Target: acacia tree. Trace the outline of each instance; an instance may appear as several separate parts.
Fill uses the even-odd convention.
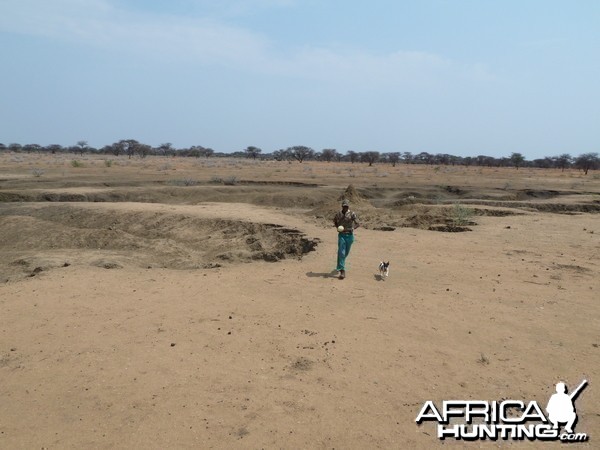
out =
[[[140,144],[137,140],[131,139],[127,139],[125,140],[120,140],[117,144],[119,145],[123,152],[127,154],[129,160],[130,159],[136,154],[137,148]]]
[[[170,142],[166,143],[163,143],[159,145],[158,149],[163,155],[164,156],[169,156],[173,151],[173,147],[172,143],[168,143]]]
[[[144,144],[138,144],[135,150],[141,158],[145,158],[152,151],[152,147],[150,145]]]
[[[387,159],[392,165],[394,168],[399,161],[400,159],[400,153],[398,152],[392,152],[387,154]]]
[[[315,151],[311,148],[304,146],[294,146],[287,149],[295,160],[298,160],[301,164],[305,159],[310,159],[314,157]]]
[[[39,151],[41,148],[41,146],[37,144],[27,144],[22,147],[22,149],[25,151],[29,153]]]
[[[446,154],[436,154],[434,158],[436,163],[444,165],[448,165],[451,163],[452,159],[452,155]]]
[[[350,161],[353,165],[357,160],[358,162],[359,157],[358,153],[354,151],[349,150],[348,152],[347,150],[347,155],[350,160]]]
[[[338,153],[336,149],[323,149],[321,153],[321,158],[326,161],[329,162],[337,158]]]
[[[53,144],[46,146],[46,151],[50,151],[53,155],[54,154],[63,150],[63,148],[61,145],[57,144]]]
[[[594,170],[600,167],[600,159],[597,153],[586,153],[579,156],[575,159],[575,166],[581,170],[583,170],[585,175],[587,175],[590,169]]]
[[[502,159],[497,159],[493,157],[489,156],[485,156],[487,157],[484,157],[484,165],[485,165],[490,168],[495,166],[500,167],[502,164]]]
[[[380,157],[380,153],[376,151],[370,151],[362,153],[361,154],[361,160],[364,162],[368,162],[371,167],[373,163],[378,161]]]
[[[215,152],[214,151],[212,148],[204,148],[204,150],[200,152],[206,157],[204,158],[208,158],[214,155]]]
[[[254,146],[248,146],[244,151],[247,157],[251,158],[255,160],[260,154],[263,150],[259,148]]]
[[[533,160],[532,163],[533,166],[538,168],[542,168],[546,169],[551,168],[554,166],[554,160],[548,157],[544,157],[546,158],[541,158]]]
[[[524,156],[520,153],[515,153],[513,152],[510,157],[510,161],[516,168],[518,170],[525,160]]]
[[[290,149],[280,149],[273,152],[273,158],[278,161],[290,160],[292,157]]]
[[[554,162],[555,165],[563,171],[571,165],[573,160],[572,156],[568,154],[562,154],[553,158]]]
[[[124,152],[125,148],[124,144],[120,141],[114,143],[109,146],[110,148],[111,153],[115,156],[119,156],[120,154]]]
[[[418,163],[427,164],[433,165],[435,162],[435,156],[426,152],[420,152],[420,153],[416,155],[413,157],[413,161]]]
[[[210,148],[205,148],[202,146],[193,146],[189,149],[193,152],[194,156],[203,157],[208,158],[214,154],[214,150]]]
[[[85,140],[79,140],[76,145],[79,147],[79,151],[81,155],[82,157],[84,153],[84,152],[88,147],[88,142]]]

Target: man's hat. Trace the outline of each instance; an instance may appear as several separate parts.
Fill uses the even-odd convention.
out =
[[[346,199],[344,199],[341,204],[343,206],[349,206],[349,201]]]

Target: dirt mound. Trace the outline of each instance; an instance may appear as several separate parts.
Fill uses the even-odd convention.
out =
[[[585,213],[596,214],[600,213],[600,204],[596,203],[546,203],[530,201],[530,202],[495,201],[469,200],[468,205],[478,205],[519,209],[527,211],[535,211],[559,214],[570,214]]]
[[[555,190],[543,190],[525,189],[517,192],[516,194],[517,200],[538,199],[545,199],[554,198],[565,193]]]
[[[428,230],[432,231],[447,232],[462,232],[471,231],[473,230],[467,227],[452,225],[433,225],[428,228]]]
[[[519,215],[522,215],[522,213],[516,211],[499,209],[493,209],[471,208],[475,215],[480,216],[503,217]]]
[[[351,183],[345,190],[343,194],[338,198],[338,202],[341,202],[343,200],[348,200],[352,204],[364,204],[368,203],[359,193],[357,189]]]
[[[350,209],[356,212],[362,225],[368,227],[376,211],[369,201],[364,198],[353,185],[349,185],[342,194],[336,197],[331,196],[329,200],[323,201],[316,207],[307,212],[307,216],[315,217],[319,222],[325,226],[329,226],[332,222],[334,216],[341,208],[341,200],[348,200],[350,203]],[[376,220],[372,223],[378,223]]]
[[[488,212],[482,208],[477,210],[459,204],[449,205],[428,205],[417,203],[404,203],[402,207],[392,208],[376,208],[357,191],[351,184],[338,199],[346,199],[350,200],[350,208],[357,213],[362,227],[380,231],[392,231],[399,227],[419,228],[424,230],[453,232],[462,231],[472,231],[465,226],[477,225],[471,219],[477,215],[496,215],[501,216],[514,214],[509,211]],[[308,214],[313,216],[325,226],[329,226],[335,213],[341,208],[339,202],[330,201],[312,210]]]
[[[316,248],[319,239],[310,239],[298,230],[275,224],[256,223],[237,220],[215,219],[153,211],[111,212],[93,211],[69,205],[49,205],[41,208],[19,207],[3,210],[0,228],[0,245],[3,249],[6,263],[0,263],[0,273],[16,274],[30,274],[35,266],[45,267],[62,266],[67,259],[72,263],[87,264],[110,268],[116,268],[126,265],[180,269],[211,268],[233,263],[247,262],[255,260],[276,261],[290,257],[299,258]],[[42,264],[40,260],[49,258],[53,260],[53,264]],[[14,261],[25,261],[21,265]]]
[[[293,183],[243,182],[245,183],[233,186],[217,185],[198,185],[180,186],[176,185],[162,186],[115,188],[110,187],[81,189],[69,188],[46,190],[40,190],[4,191],[0,192],[0,203],[21,202],[131,202],[177,204],[194,204],[206,202],[218,202],[247,203],[264,206],[309,208],[317,206],[338,193],[330,188],[317,189],[314,185],[303,183]],[[183,182],[187,180],[171,180]]]
[[[466,225],[473,226],[477,224],[471,220],[476,215],[476,211],[459,204],[456,204],[451,207],[447,206],[415,206],[410,211],[406,211],[406,215],[405,220],[402,226],[406,227],[422,229],[433,231],[452,232],[471,231]]]

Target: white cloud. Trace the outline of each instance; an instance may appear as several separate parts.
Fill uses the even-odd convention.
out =
[[[125,10],[108,0],[55,0],[51,2],[39,0],[0,1],[0,30],[4,31],[79,42],[117,52],[124,52],[161,61],[177,61],[224,66],[261,73],[322,80],[401,85],[424,85],[438,82],[448,76],[482,81],[492,79],[489,73],[483,66],[459,64],[436,54],[414,51],[401,51],[380,55],[349,48],[308,47],[275,53],[271,41],[261,34],[214,20]],[[256,6],[291,6],[294,0],[232,0],[224,2],[222,7],[229,8]]]
[[[97,0],[59,0],[51,2],[32,0],[21,0],[9,6],[0,4],[0,30],[16,33],[68,40],[122,52],[129,52],[158,59],[162,58],[197,61],[203,63],[222,63],[228,65],[246,65],[251,61],[260,60],[265,52],[266,40],[258,34],[209,20],[145,13],[136,13],[115,8],[109,1]]]
[[[311,79],[322,80],[351,85],[359,84],[363,87],[375,87],[388,88],[392,87],[421,88],[427,89],[438,86],[445,86],[456,81],[462,81],[467,83],[495,81],[495,78],[483,64],[461,64],[436,54],[417,51],[399,51],[380,55],[356,49],[336,49],[308,47],[292,53],[288,58],[270,59],[270,70],[290,76],[298,76]]]
[[[246,13],[255,9],[276,8],[287,8],[296,5],[296,0],[230,0],[228,1],[222,1],[219,3],[219,7],[230,13]]]
[[[379,55],[353,50],[333,50],[325,48],[305,48],[284,64],[289,64],[291,70],[303,67],[303,72],[316,74],[320,76],[336,78],[344,75],[350,78],[371,79],[378,79],[382,81],[397,79],[406,79],[424,70],[430,71],[450,66],[450,62],[436,55],[420,52],[400,51],[389,54]]]
[[[0,3],[0,30],[10,32],[43,36],[62,36],[73,32],[76,24],[84,25],[86,21],[96,18],[108,17],[114,10],[110,3],[103,0],[57,0],[50,2],[35,0],[5,0]]]

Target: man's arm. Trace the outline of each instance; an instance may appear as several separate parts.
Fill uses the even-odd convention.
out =
[[[352,217],[354,224],[354,229],[356,229],[360,227],[360,224],[357,217],[355,213],[353,213]]]

